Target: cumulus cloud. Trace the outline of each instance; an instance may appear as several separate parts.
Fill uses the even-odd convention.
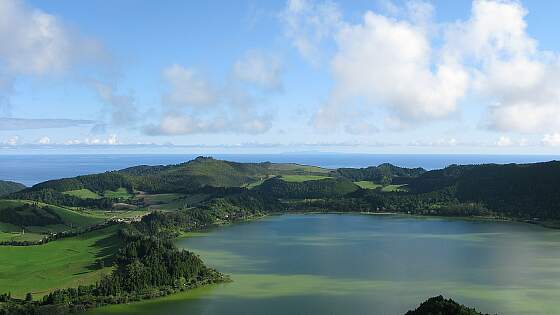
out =
[[[20,140],[19,136],[12,136],[7,139],[1,142],[0,143],[1,144],[12,146],[15,146],[19,144]]]
[[[510,138],[505,136],[501,136],[496,142],[496,145],[499,146],[503,147],[506,146],[510,146],[514,145],[514,141]]]
[[[450,137],[452,138],[443,138],[432,141],[418,140],[409,143],[410,146],[427,147],[454,147],[460,145],[468,145],[468,143],[459,142],[456,138]]]
[[[117,135],[113,134],[112,134],[105,138],[86,138],[82,140],[83,139],[74,139],[68,140],[63,143],[66,145],[120,145],[121,143],[119,140]]]
[[[51,141],[49,137],[45,136],[41,137],[41,138],[37,140],[37,143],[41,145],[47,145],[51,143]]]
[[[462,58],[464,62],[474,64],[473,75],[473,89],[484,97],[493,105],[488,107],[487,120],[487,127],[501,131],[512,131],[525,133],[548,132],[558,130],[560,121],[560,60],[557,53],[538,50],[538,42],[527,33],[526,10],[519,2],[507,1],[480,1],[473,2],[471,18],[467,21],[458,23],[449,29],[446,49]]]
[[[410,1],[402,8],[391,5],[386,15],[370,11],[365,12],[361,21],[353,22],[343,19],[340,11],[323,19],[316,8],[322,6],[337,7],[329,2],[288,1],[283,14],[287,35],[305,59],[309,59],[306,50],[298,48],[298,40],[322,51],[329,51],[323,43],[331,41],[334,46],[329,62],[334,83],[328,99],[312,119],[316,127],[335,126],[353,117],[345,114],[356,104],[367,104],[374,113],[380,108],[385,111],[382,117],[372,115],[371,121],[386,121],[385,127],[392,130],[391,125],[397,125],[399,129],[456,116],[465,96],[474,96],[482,101],[487,110],[480,126],[499,131],[529,133],[550,133],[558,131],[560,123],[560,55],[555,52],[539,50],[538,41],[527,33],[526,10],[519,1],[499,0],[474,0],[469,18],[452,23],[440,24],[433,21],[433,6],[421,1]],[[302,22],[307,18],[314,22]]]
[[[270,128],[269,123],[266,117],[262,117],[252,118],[248,117],[240,120],[226,116],[218,117],[208,120],[183,114],[176,114],[171,113],[163,115],[158,125],[148,125],[145,129],[146,133],[150,135],[180,135],[200,133],[211,133],[230,132],[256,134],[264,132]]]
[[[339,28],[342,22],[341,12],[337,4],[333,2],[315,2],[311,0],[289,0],[284,10],[279,16],[284,23],[284,30],[285,34],[291,41],[293,45],[304,58],[314,64],[318,64],[323,57],[321,45],[326,41],[332,38],[333,33]]]
[[[28,5],[23,0],[1,0],[0,5],[0,115],[10,117],[11,111],[10,96],[12,95],[14,82],[20,77],[33,77],[42,79],[72,76],[82,79],[91,75],[107,75],[111,70],[111,57],[100,42],[93,38],[89,38],[66,24],[58,17]],[[0,129],[24,129],[57,128],[91,124],[91,122],[66,119],[55,119],[31,120],[17,119],[7,120],[3,118]]]
[[[279,58],[273,56],[269,56],[257,51],[250,51],[241,59],[234,64],[233,73],[236,79],[250,83],[266,89],[275,90],[281,88],[281,80],[280,76],[281,72],[281,66]]]
[[[465,94],[468,83],[468,75],[454,58],[445,57],[435,64],[430,63],[434,55],[424,29],[405,21],[397,21],[368,11],[364,16],[362,24],[345,26],[337,33],[336,40],[338,50],[332,61],[332,69],[336,84],[333,94],[336,99],[350,100],[355,97],[364,97],[373,105],[384,104],[401,117],[410,120],[436,119],[446,117],[456,110],[458,100]]]
[[[542,142],[543,145],[550,146],[560,146],[560,133],[555,133],[551,134],[547,134],[543,137]]]
[[[88,120],[62,119],[36,119],[16,118],[0,117],[0,130],[16,130],[39,129],[62,128],[81,126],[88,125],[93,125],[96,121]]]
[[[204,107],[214,105],[218,100],[218,92],[208,81],[198,75],[194,69],[189,69],[177,64],[174,64],[163,70],[163,78],[169,87],[169,91],[163,97],[163,101],[165,104],[177,106]]]
[[[144,126],[144,132],[149,135],[181,135],[201,133],[215,133],[226,132],[255,134],[265,132],[270,128],[271,120],[270,114],[262,111],[255,103],[254,96],[234,82],[227,86],[216,86],[197,74],[195,70],[178,65],[173,65],[163,70],[163,78],[169,88],[162,98],[163,102],[162,115],[157,123],[151,123]]]
[[[73,32],[58,19],[54,16],[37,9],[29,7],[19,0],[2,0],[0,4],[0,44],[0,57],[7,68],[7,72],[14,74],[24,74],[41,75],[64,72],[74,63],[89,59],[96,59],[104,56],[103,46],[96,41],[79,35]]]

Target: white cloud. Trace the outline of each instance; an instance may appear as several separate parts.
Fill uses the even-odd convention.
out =
[[[431,61],[434,56],[429,39],[423,28],[404,21],[398,21],[367,11],[361,24],[344,26],[338,33],[336,39],[338,50],[332,61],[332,70],[336,85],[333,91],[334,102],[343,104],[354,98],[364,97],[373,106],[386,106],[403,120],[418,121],[447,117],[457,109],[457,102],[465,94],[468,84],[468,75],[454,58],[446,57],[441,59],[434,65]]]
[[[43,79],[64,76],[74,76],[82,79],[90,75],[106,75],[110,70],[111,60],[110,56],[100,42],[81,34],[67,25],[58,17],[28,5],[22,0],[0,0],[0,115],[10,116],[10,97],[14,91],[13,85],[17,78],[24,76],[29,76]],[[43,126],[46,122],[37,122]]]
[[[117,135],[113,134],[109,136],[107,140],[107,144],[114,145],[118,144],[120,143],[118,139]]]
[[[71,139],[64,142],[65,145],[118,145],[122,144],[118,139],[117,135],[113,134],[112,134],[105,138],[106,139],[98,138],[86,138],[82,140],[80,139]]]
[[[158,125],[151,125],[146,127],[146,132],[151,135],[180,135],[200,133],[207,133],[230,132],[256,134],[264,132],[270,128],[269,123],[266,118],[250,118],[239,120],[233,119],[226,116],[218,117],[210,120],[206,120],[191,116],[182,114],[166,114],[161,119]]]
[[[542,142],[543,145],[550,146],[560,146],[560,133],[555,133],[551,134],[547,134],[543,137]]]
[[[257,85],[259,87],[267,89],[274,90],[281,88],[281,66],[280,61],[277,57],[269,56],[257,51],[249,51],[244,57],[236,62],[233,67],[233,73],[236,79]]]
[[[287,4],[280,17],[284,24],[285,35],[291,40],[292,44],[304,58],[314,64],[318,64],[323,57],[321,44],[331,38],[334,31],[339,28],[342,22],[340,10],[334,2],[325,2],[317,3],[311,0],[288,0]]]
[[[44,136],[37,140],[37,143],[43,145],[47,145],[51,143],[51,141],[49,137],[45,136]]]
[[[163,99],[165,104],[177,106],[203,107],[214,105],[218,100],[217,90],[206,80],[198,76],[198,74],[192,69],[186,68],[178,64],[174,64],[164,69],[163,74],[164,79],[170,88],[168,93],[164,95]]]
[[[492,104],[488,109],[487,126],[492,129],[503,131],[512,131],[526,133],[549,132],[558,130],[560,121],[560,64],[558,54],[539,50],[537,40],[528,35],[525,17],[527,12],[519,2],[511,1],[480,1],[473,1],[472,16],[468,21],[458,23],[448,30],[446,49],[451,53],[462,56],[463,62],[473,64],[473,85],[474,91],[486,97],[488,102]]]
[[[431,141],[417,140],[409,143],[410,146],[427,147],[454,147],[460,145],[467,145],[467,143],[460,142],[455,138],[442,138],[435,140]]]
[[[514,145],[514,141],[510,138],[505,136],[501,136],[496,142],[496,145],[502,147],[512,146]]]
[[[345,114],[357,104],[366,104],[376,114],[370,118],[375,121],[387,121],[385,128],[400,129],[457,116],[461,102],[467,96],[473,96],[484,103],[487,108],[486,116],[481,118],[484,127],[500,131],[527,133],[551,133],[560,131],[560,54],[539,49],[537,40],[527,33],[526,10],[519,1],[499,0],[474,0],[470,18],[447,24],[438,24],[432,20],[434,7],[422,1],[408,1],[403,9],[389,1],[381,2],[390,7],[387,15],[366,11],[361,22],[345,21],[337,8],[330,18],[324,18],[315,8],[323,6],[338,8],[333,3],[289,0],[283,14],[287,37],[292,40],[304,58],[309,59],[307,51],[296,44],[301,41],[318,50],[329,52],[328,42],[334,43],[334,52],[329,56],[334,84],[328,99],[315,115],[314,124],[321,129],[331,129],[342,122],[348,122],[354,116]],[[383,109],[381,118],[379,108]]]
[[[178,65],[173,65],[163,70],[163,76],[169,88],[163,99],[163,112],[158,122],[144,125],[144,132],[149,135],[181,135],[201,133],[218,133],[222,132],[245,133],[263,133],[270,128],[271,119],[270,114],[266,114],[257,106],[253,96],[239,85],[232,84],[226,87],[217,87],[212,85],[207,81],[198,76],[194,70]]]
[[[23,1],[13,0],[1,0],[0,5],[0,58],[6,66],[8,73],[15,74],[43,75],[61,73],[67,71],[72,64],[86,60],[94,60],[105,57],[102,46],[94,40],[86,38],[69,30],[57,17],[26,5]]]
[[[20,141],[19,136],[12,136],[2,143],[11,146],[13,146],[18,145]]]

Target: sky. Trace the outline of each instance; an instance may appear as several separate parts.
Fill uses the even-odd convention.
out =
[[[560,154],[560,42],[558,38],[560,2],[535,0],[421,1],[374,0],[326,1],[299,0],[279,1],[208,1],[0,0],[0,154],[19,152],[131,152],[170,153],[190,152],[257,153],[303,152],[398,153]]]

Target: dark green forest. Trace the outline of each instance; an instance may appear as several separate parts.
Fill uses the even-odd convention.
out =
[[[489,315],[487,314],[483,314],[479,312],[472,308],[469,308],[463,305],[459,304],[451,299],[446,299],[442,296],[438,296],[430,298],[421,304],[418,308],[414,310],[409,311],[404,315]]]
[[[6,195],[19,191],[26,188],[25,185],[19,183],[8,181],[6,181],[0,180],[0,197]]]

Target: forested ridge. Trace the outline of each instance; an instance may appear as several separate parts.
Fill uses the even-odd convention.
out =
[[[0,197],[6,195],[19,191],[26,188],[26,186],[22,184],[10,181],[6,181],[0,180]]]
[[[48,181],[8,195],[8,198],[34,200],[52,204],[86,207],[110,208],[113,201],[109,198],[87,199],[64,194],[65,191],[85,188],[102,195],[105,191],[125,188],[131,193],[135,191],[145,191],[151,193],[196,193],[209,187],[242,188],[252,183],[260,181],[252,193],[267,193],[279,199],[324,199],[327,203],[333,197],[345,199],[337,203],[367,205],[371,209],[384,208],[392,211],[435,212],[445,208],[449,212],[453,209],[478,206],[481,211],[520,218],[558,219],[560,215],[560,187],[556,184],[560,178],[560,162],[553,161],[544,163],[499,165],[495,164],[452,166],[439,170],[427,171],[421,168],[403,168],[387,164],[360,169],[342,168],[334,170],[296,168],[281,168],[282,164],[268,163],[239,163],[217,160],[204,156],[185,163],[167,166],[141,166],[105,173],[58,180]],[[399,192],[379,192],[375,189],[362,189],[353,183],[359,181],[369,181],[378,185],[398,184],[404,188]],[[325,179],[294,182],[281,180],[287,174],[323,174]]]

